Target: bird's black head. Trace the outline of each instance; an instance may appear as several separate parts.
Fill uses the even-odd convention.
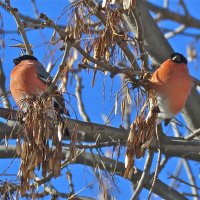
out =
[[[21,56],[17,58],[13,59],[14,64],[16,65],[20,63],[21,61],[26,60],[36,60],[37,62],[37,58],[33,57],[35,56],[28,55],[24,55],[22,56]]]
[[[175,62],[176,63],[180,63],[178,64],[183,63],[187,64],[187,60],[182,54],[178,53],[174,52],[176,53],[173,53],[170,57],[171,61]]]

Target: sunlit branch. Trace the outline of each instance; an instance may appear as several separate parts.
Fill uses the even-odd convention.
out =
[[[29,55],[32,55],[33,53],[33,52],[27,38],[26,34],[24,30],[24,26],[21,21],[20,18],[17,8],[12,8],[9,2],[7,5],[7,9],[8,9],[15,19],[18,29],[23,39],[26,50]]]
[[[76,81],[76,87],[75,94],[77,98],[78,109],[81,116],[83,120],[83,121],[88,122],[90,121],[89,117],[86,112],[85,109],[83,102],[82,95],[82,81],[81,77],[80,77],[77,75],[75,75]]]

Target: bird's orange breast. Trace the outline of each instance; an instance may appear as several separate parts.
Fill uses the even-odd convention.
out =
[[[32,62],[27,61],[23,61],[19,64],[12,70],[10,78],[10,89],[13,97],[16,102],[18,102],[24,98],[34,94],[40,94],[48,87],[39,79],[38,78],[36,68],[34,65],[38,63],[35,61],[30,61]]]
[[[173,62],[169,59],[162,64],[159,69],[158,69],[154,72],[150,81],[151,83],[151,88],[161,95],[167,98],[169,106],[171,110],[171,111],[174,115],[181,111],[184,106],[191,89],[192,83],[192,79],[189,74],[186,64],[182,63],[181,64]]]

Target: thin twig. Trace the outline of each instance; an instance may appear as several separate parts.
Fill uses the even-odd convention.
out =
[[[196,130],[192,133],[183,137],[185,140],[191,140],[195,138],[196,137],[200,136],[200,128]]]
[[[187,7],[184,1],[185,0],[180,0],[179,2],[182,6],[184,10],[186,16],[189,16],[189,12]]]
[[[67,33],[53,22],[54,21],[50,19],[46,14],[42,13],[41,13],[39,17],[40,18],[43,20],[45,20],[46,24],[46,26],[50,26],[54,28],[55,30],[59,35],[61,40],[65,40],[68,35],[69,37],[69,33]]]
[[[72,46],[75,48],[88,60],[96,64],[97,66],[96,70],[97,69],[100,69],[100,71],[108,71],[112,74],[109,76],[113,77],[117,74],[120,73],[121,70],[120,69],[116,67],[111,65],[109,62],[105,61],[99,61],[99,60],[94,58],[87,53],[80,45],[79,43],[76,43]],[[130,69],[126,69],[127,72],[131,70]],[[86,64],[85,66],[87,66]],[[124,71],[125,73],[125,70]]]
[[[84,121],[88,122],[90,121],[89,117],[86,112],[85,109],[83,102],[82,95],[82,81],[81,77],[80,77],[77,75],[75,75],[76,81],[76,87],[75,92],[77,99],[78,109],[81,116],[83,120]]]
[[[19,16],[18,9],[16,8],[12,8],[10,4],[10,3],[7,2],[7,8],[14,17],[15,20],[17,25],[18,30],[20,33],[24,42],[24,43],[26,50],[27,54],[32,55],[33,53],[33,52],[27,38],[26,34],[24,30],[24,26],[21,21]]]
[[[8,93],[6,92],[5,85],[5,79],[6,81],[5,72],[4,74],[1,58],[0,61],[0,97],[2,98],[2,102],[4,106],[4,108],[11,108],[11,105],[8,98]]]
[[[66,60],[69,54],[70,50],[72,46],[72,40],[70,38],[66,38],[65,49],[65,50],[61,63],[57,72],[53,79],[52,83],[51,84],[48,88],[46,92],[49,93],[51,93],[53,89],[60,77],[62,73],[64,68],[65,68],[66,64]]]
[[[177,22],[181,24],[183,24],[187,26],[187,28],[191,27],[196,28],[200,28],[200,20],[191,16],[183,15],[173,11],[171,11],[168,9],[163,8],[152,3],[148,2],[146,2],[147,5],[150,10],[155,13],[159,13],[161,16],[161,18],[166,20],[167,19]]]
[[[181,193],[185,196],[188,196],[195,197],[195,200],[197,198],[199,200],[200,199],[200,195],[194,195],[190,193],[186,193],[185,192]]]
[[[158,172],[159,174],[162,170],[162,168],[163,170],[169,158],[168,156],[164,156],[166,157],[164,158],[163,159],[160,163],[159,170],[158,168]]]
[[[132,9],[134,10],[131,10],[134,18],[135,19],[136,27],[137,31],[136,29],[136,39],[137,39],[140,51],[140,54],[142,63],[142,67],[143,69],[147,69],[148,65],[148,56],[145,49],[144,44],[144,40],[143,27],[142,23],[141,18],[137,10],[136,9]]]
[[[193,176],[192,170],[188,162],[188,160],[184,159],[182,159],[181,162],[181,166],[183,165],[184,167],[189,180],[192,185],[197,185],[195,181],[194,174]],[[175,122],[172,122],[172,126],[174,133],[175,137],[180,137],[180,135],[179,131]],[[191,188],[192,194],[194,195],[194,200],[196,200],[199,198],[195,198],[195,196],[198,196],[198,192],[196,188],[192,187]]]
[[[178,177],[179,177],[182,169],[183,165],[182,159],[179,159],[177,162],[174,172],[174,175],[171,176]],[[177,186],[175,178],[174,180],[170,180],[172,181],[168,184],[173,188],[176,188],[177,190]]]
[[[138,183],[137,188],[136,188],[134,193],[132,197],[131,196],[131,200],[137,200],[138,198],[138,196],[144,187],[145,182],[147,177],[148,177],[150,173],[150,169],[152,162],[154,154],[153,151],[149,151],[148,155],[145,162],[144,169],[144,170]]]
[[[74,194],[75,193],[73,181],[72,183],[72,174],[68,169],[67,173],[66,173],[69,184],[70,192],[70,196]]]
[[[160,167],[161,155],[162,155],[161,150],[160,140],[159,137],[158,132],[158,128],[156,125],[156,129],[155,133],[156,131],[156,136],[158,144],[158,153],[157,164],[154,174],[152,183],[151,188],[149,191],[148,200],[149,200],[153,191],[158,175]]]
[[[170,38],[176,35],[181,33],[182,32],[186,29],[186,26],[185,25],[181,25],[179,26],[175,29],[167,33],[165,33],[165,38],[169,39]]]
[[[185,170],[191,185],[193,185],[197,186],[194,175],[193,176],[192,170],[189,164],[188,160],[184,159],[183,160],[183,165],[185,168]],[[195,187],[193,187],[191,186],[192,195],[195,197],[192,199],[197,200],[198,200],[198,189]]]
[[[200,190],[200,187],[198,187],[195,185],[189,183],[181,179],[176,176],[171,175],[169,178],[171,179],[175,179],[175,180],[179,181],[179,182],[192,187],[197,188],[195,189]]]
[[[141,75],[141,70],[131,70],[128,68],[120,68],[116,66],[107,65],[107,66],[101,62],[95,59],[96,60],[93,60],[95,64],[99,63],[99,66],[95,67],[92,66],[86,63],[82,64],[79,64],[79,68],[83,69],[87,69],[98,70],[102,72],[106,72],[107,71],[111,73],[111,77],[113,77],[118,74],[129,74],[131,73],[135,75]],[[84,50],[79,48],[79,49],[76,50],[81,50],[80,53],[85,55],[88,53],[82,51],[84,51]],[[89,56],[86,58],[91,61],[91,57]]]

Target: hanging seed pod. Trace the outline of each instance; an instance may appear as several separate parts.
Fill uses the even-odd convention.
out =
[[[30,159],[29,163],[28,170],[33,169],[34,169],[35,165],[36,155],[36,150],[35,150],[33,151],[32,151],[30,155]]]
[[[61,142],[62,140],[63,131],[64,127],[64,124],[60,121],[58,125],[58,129],[57,134],[58,132],[58,141]]]
[[[21,158],[22,160],[25,159],[26,155],[26,143],[24,142],[23,141],[21,153]]]
[[[54,160],[52,156],[49,160],[48,167],[49,165],[49,170],[53,171],[54,167]]]
[[[56,154],[57,152],[57,157],[61,158],[62,147],[62,143],[59,143],[57,146],[57,151]]]
[[[40,120],[37,125],[38,125],[37,128],[38,128],[37,131],[38,133],[36,138],[35,136],[35,141],[36,145],[38,145],[42,144],[42,136],[43,130],[41,122],[41,120]]]
[[[129,90],[128,86],[127,88],[126,86],[126,96],[128,104],[132,104],[132,101],[131,96]]]
[[[105,60],[109,62],[110,60],[110,53],[109,49],[106,49],[105,58]]]
[[[53,171],[54,177],[58,177],[60,175],[61,167],[61,161],[57,158],[55,158]]]
[[[19,189],[20,193],[20,196],[24,196],[26,193],[26,189],[24,187],[20,187]]]
[[[22,161],[20,168],[21,172],[21,177],[22,175],[23,179],[26,179],[27,176],[26,171],[27,173],[26,169],[25,162]]]
[[[43,162],[42,165],[42,176],[45,177],[46,177],[47,171],[47,165],[48,163],[47,162]]]
[[[36,155],[37,165],[41,165],[40,164],[42,161],[42,152],[43,151],[39,150]]]
[[[58,135],[57,134],[53,134],[52,137],[52,142],[55,147],[58,143]]]
[[[52,96],[48,97],[44,105],[43,112],[44,113],[48,114],[50,108],[52,108],[52,97],[50,97]]]
[[[34,119],[33,128],[32,126],[33,132],[33,137],[36,138],[38,137],[38,131],[39,123],[36,117]],[[36,144],[37,144],[37,143],[36,142]]]
[[[21,154],[21,147],[20,140],[19,136],[16,140],[16,152],[19,157]]]
[[[44,149],[45,156],[44,160],[48,160],[50,156],[50,152],[48,142],[45,146],[45,151]]]
[[[116,93],[115,100],[115,116],[117,114],[118,104],[118,95]]]
[[[50,126],[47,115],[45,115],[45,121],[44,125],[45,137],[46,140],[49,140],[50,133],[49,126]]]
[[[44,133],[44,121],[42,118],[39,122],[39,126],[38,137],[40,138],[41,144],[43,139]]]
[[[124,120],[125,106],[125,102],[126,101],[122,100],[121,105],[122,118],[122,122]]]
[[[35,174],[33,169],[29,169],[28,171],[28,175],[29,179],[34,179],[35,178]]]

